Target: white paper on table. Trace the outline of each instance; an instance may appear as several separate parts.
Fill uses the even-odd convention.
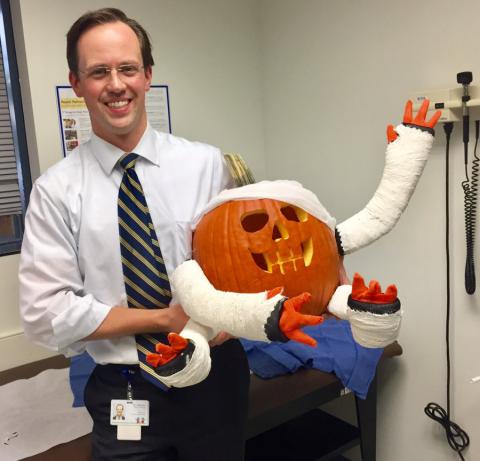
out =
[[[69,383],[68,368],[45,371],[32,378],[19,380],[0,386],[0,460],[5,461],[14,461],[40,453],[56,445],[70,441],[89,433],[92,429],[92,421],[86,409],[72,407],[73,398]]]

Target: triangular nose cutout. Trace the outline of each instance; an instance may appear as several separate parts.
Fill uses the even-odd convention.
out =
[[[288,231],[284,225],[279,221],[278,221],[274,224],[272,232],[272,240],[277,241],[280,239],[288,239],[289,235]]]
[[[274,241],[282,238],[282,236],[277,226],[278,225],[274,225],[272,233],[272,240],[274,240]]]

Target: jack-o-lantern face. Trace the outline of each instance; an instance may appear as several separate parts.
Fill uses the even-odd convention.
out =
[[[293,296],[305,291],[312,293],[312,300],[303,307],[302,312],[318,314],[322,313],[338,284],[339,257],[332,230],[325,224],[298,207],[272,199],[257,199],[255,200],[240,200],[227,202],[216,208],[204,216],[196,229],[193,242],[194,257],[200,265],[210,281],[218,290],[240,292],[259,292],[283,285],[286,296]]]

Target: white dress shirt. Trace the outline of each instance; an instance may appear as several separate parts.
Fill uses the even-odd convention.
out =
[[[27,337],[36,343],[69,356],[81,353],[86,349],[97,363],[138,363],[134,336],[107,340],[81,341],[96,330],[114,305],[127,306],[120,251],[117,208],[118,190],[124,173],[118,161],[124,152],[93,134],[90,140],[76,149],[66,158],[46,171],[34,184],[26,217],[19,272],[20,288],[20,309]],[[139,155],[135,168],[142,185],[169,276],[180,263],[191,257],[191,223],[209,200],[227,186],[231,180],[219,149],[200,143],[194,143],[168,134],[156,132],[149,126],[133,152]]]

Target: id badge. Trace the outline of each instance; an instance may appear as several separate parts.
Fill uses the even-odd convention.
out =
[[[130,425],[149,426],[149,401],[145,400],[111,400],[111,416],[110,425]]]
[[[111,405],[110,424],[117,426],[117,440],[141,440],[141,426],[149,426],[149,401],[145,400],[112,400]]]

